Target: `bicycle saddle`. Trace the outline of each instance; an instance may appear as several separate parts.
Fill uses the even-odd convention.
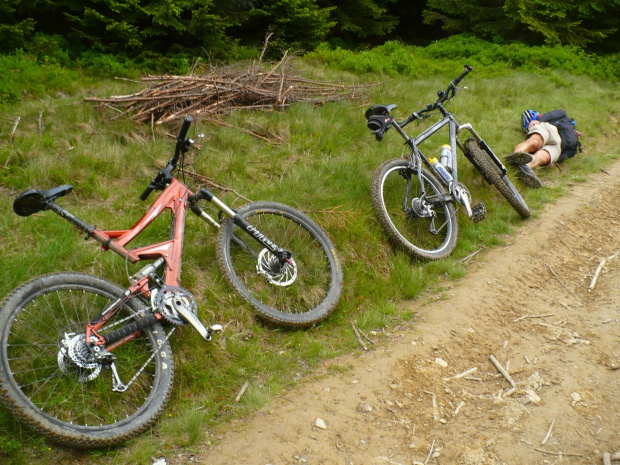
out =
[[[398,107],[396,104],[390,104],[388,105],[375,105],[371,107],[366,111],[365,116],[367,120],[371,118],[370,117],[379,115],[382,116],[389,116],[392,110]]]
[[[48,208],[48,205],[56,199],[65,195],[73,190],[73,185],[63,185],[57,187],[42,191],[34,189],[30,189],[18,195],[13,204],[13,209],[16,214],[23,217],[28,216]]]

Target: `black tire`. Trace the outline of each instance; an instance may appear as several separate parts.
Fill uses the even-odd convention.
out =
[[[436,260],[451,254],[456,246],[458,234],[458,224],[453,203],[441,200],[446,195],[443,186],[425,169],[421,170],[422,185],[420,185],[417,174],[411,167],[411,163],[404,159],[393,159],[385,162],[377,169],[372,179],[371,194],[373,207],[383,230],[393,243],[415,257],[426,260]],[[417,206],[431,205],[432,215],[417,215],[412,212],[414,198]],[[408,213],[404,211],[403,203],[408,181],[410,184],[407,202]]]
[[[472,158],[478,166],[480,171],[488,182],[496,187],[498,190],[521,217],[526,218],[530,217],[530,211],[527,205],[518,191],[511,182],[506,175],[502,174],[498,167],[489,157],[486,151],[482,149],[474,138],[471,138],[466,141],[465,146]]]
[[[3,301],[0,311],[0,400],[17,420],[55,442],[74,447],[83,448],[107,447],[121,443],[139,434],[154,423],[167,402],[172,388],[174,367],[172,352],[161,325],[157,323],[145,329],[139,337],[113,350],[120,379],[130,387],[124,393],[112,392],[112,378],[110,369],[79,368],[61,349],[61,340],[69,333],[82,334],[88,321],[123,294],[124,290],[109,281],[90,275],[71,273],[55,273],[33,279],[19,287]],[[131,301],[109,320],[108,325],[125,317],[134,316],[143,305]],[[144,364],[144,369],[130,385],[130,381]]]
[[[288,206],[272,202],[254,202],[240,208],[237,213],[279,246],[292,252],[294,264],[285,271],[297,270],[296,278],[286,279],[283,274],[259,274],[257,270],[258,254],[267,252],[261,244],[228,219],[221,226],[218,237],[217,259],[220,270],[234,289],[253,305],[259,317],[269,322],[288,327],[299,327],[311,325],[325,319],[333,310],[339,301],[343,279],[341,265],[331,241],[318,225],[305,215]],[[278,284],[268,281],[267,276],[285,279]],[[252,251],[247,250],[234,242],[240,238]],[[263,264],[269,257],[263,255]]]

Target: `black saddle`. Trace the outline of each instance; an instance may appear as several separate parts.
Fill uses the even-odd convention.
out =
[[[63,185],[50,189],[41,191],[34,189],[30,189],[18,195],[13,204],[13,209],[16,214],[24,217],[48,209],[50,203],[54,202],[54,200],[65,195],[73,190],[73,185]]]
[[[375,105],[371,107],[366,111],[365,116],[367,120],[374,116],[390,116],[392,110],[398,107],[396,104],[390,104],[388,105]]]

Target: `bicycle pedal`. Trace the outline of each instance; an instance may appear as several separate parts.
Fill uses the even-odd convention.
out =
[[[224,331],[222,325],[219,324],[215,324],[208,327],[207,330],[209,333],[210,334],[218,334]]]
[[[472,207],[472,214],[471,219],[475,222],[473,223],[477,223],[485,219],[486,219],[486,209],[483,203],[484,202],[480,202],[473,206]]]

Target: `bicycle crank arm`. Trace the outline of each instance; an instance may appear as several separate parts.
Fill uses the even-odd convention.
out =
[[[174,308],[182,317],[186,321],[194,327],[198,331],[205,341],[210,341],[213,333],[219,333],[223,330],[221,325],[212,325],[207,328],[202,323],[192,311],[184,306],[181,305]]]

